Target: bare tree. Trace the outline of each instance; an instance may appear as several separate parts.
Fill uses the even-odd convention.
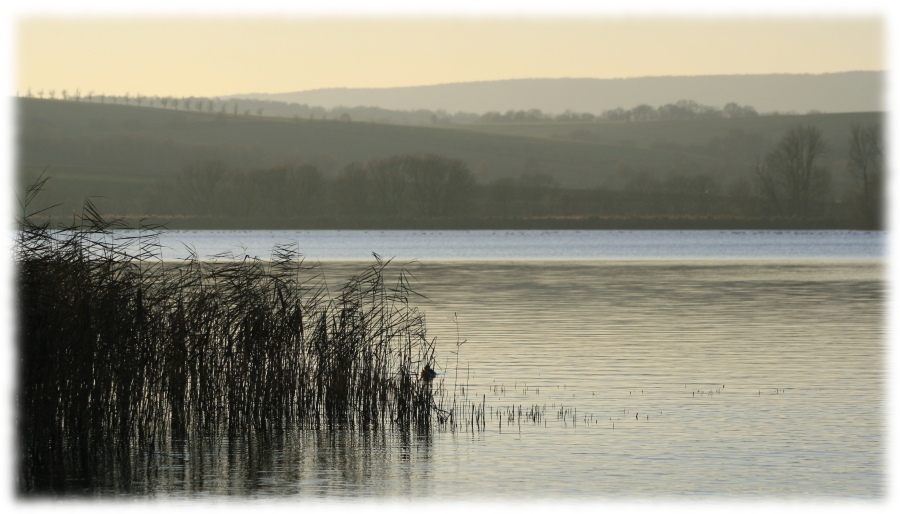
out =
[[[43,89],[42,89],[38,91],[38,95],[40,99],[43,99],[44,91]]]
[[[764,166],[757,166],[756,175],[758,189],[761,195],[768,198],[781,214],[804,217],[810,214],[812,202],[827,193],[830,184],[827,171],[816,165],[816,160],[827,152],[820,130],[813,126],[797,126],[788,130],[776,148],[766,155]]]
[[[341,215],[362,216],[370,214],[373,191],[372,180],[366,167],[358,162],[353,162],[345,167],[338,175],[333,185],[333,200],[338,208]]]
[[[51,99],[55,99],[55,93],[56,93],[55,89],[51,89],[47,91],[50,98]]]
[[[862,217],[867,226],[874,227],[879,226],[883,156],[881,131],[879,126],[874,124],[864,127],[855,124],[851,128],[847,166],[847,170],[854,178],[858,187],[858,206]]]
[[[774,211],[779,214],[782,214],[782,209],[778,185],[775,176],[769,169],[764,160],[758,159],[754,168],[754,185],[758,196],[764,201],[770,203]]]
[[[403,203],[408,183],[409,156],[393,156],[386,159],[373,159],[368,161],[366,167],[369,172],[374,188],[373,187],[375,205],[380,214],[387,216],[396,216],[400,214],[403,207]]]
[[[130,102],[130,93],[128,92],[126,92],[123,97],[126,104],[127,106]]]
[[[463,161],[448,159],[434,155],[427,155],[423,157],[409,156],[405,158],[405,170],[412,195],[412,207],[418,216],[448,216],[464,213],[475,186],[474,176]]]
[[[81,97],[81,93],[80,88],[76,88],[76,90],[74,96],[76,102],[80,102]]]
[[[166,109],[169,102],[169,97],[164,97],[160,98],[160,101],[163,106],[164,109]]]
[[[68,95],[66,94],[68,93],[67,89],[62,89],[61,91],[61,95],[63,99],[63,100],[67,100]]]
[[[176,177],[177,199],[182,208],[186,209],[185,213],[203,216],[207,216],[215,213],[219,191],[222,181],[229,172],[229,168],[222,160],[209,160],[191,163]]]

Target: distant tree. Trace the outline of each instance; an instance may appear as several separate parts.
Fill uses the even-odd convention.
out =
[[[130,103],[130,93],[126,91],[126,92],[123,96],[124,101],[126,105],[129,105]]]
[[[44,91],[45,90],[41,89],[38,91],[38,95],[40,99],[43,99]]]
[[[857,186],[857,208],[865,225],[872,228],[879,228],[881,216],[881,203],[883,172],[883,158],[881,128],[877,125],[862,126],[855,124],[851,127],[847,165],[847,170],[854,179]]]
[[[287,217],[292,218],[319,213],[322,198],[323,180],[315,166],[307,164],[302,165],[282,164],[273,167],[258,169],[241,174],[238,194],[246,199],[250,199],[250,211],[253,215],[263,217]]]
[[[373,159],[367,162],[367,167],[374,185],[374,203],[381,215],[390,216],[398,216],[402,211],[408,181],[407,170],[409,163],[409,157],[394,156],[386,159]]]
[[[487,194],[488,202],[486,206],[486,210],[487,214],[497,216],[508,217],[520,214],[522,206],[520,204],[518,191],[519,185],[515,179],[511,177],[502,177],[495,180],[489,184]]]
[[[26,97],[28,98],[32,98],[32,91],[30,86],[27,91]]]
[[[183,98],[183,104],[186,111],[189,111],[191,106],[192,99],[190,97],[187,97]]]
[[[742,116],[743,110],[737,103],[733,102],[728,102],[723,108],[723,112],[726,117],[731,118],[737,118]]]
[[[88,100],[88,102],[92,103],[94,91],[93,90],[89,90],[86,96],[86,97]]]
[[[203,216],[215,214],[221,183],[229,171],[229,167],[222,160],[209,160],[193,163],[184,168],[175,181],[175,200],[180,207],[178,210],[182,213]]]
[[[372,209],[372,180],[366,166],[358,162],[353,162],[345,167],[337,176],[333,186],[333,200],[339,217],[344,216],[366,216],[370,214]]]
[[[427,155],[423,157],[413,156],[405,156],[406,164],[405,169],[410,185],[412,199],[411,203],[416,215],[430,217],[454,216],[465,213],[475,185],[474,176],[463,161],[449,159],[435,155]]]
[[[56,93],[55,89],[50,89],[48,92],[48,97],[49,95],[50,99],[55,99],[55,93]]]
[[[814,201],[823,197],[830,187],[830,181],[826,170],[816,165],[816,160],[825,154],[826,148],[820,130],[813,126],[797,126],[788,130],[776,148],[767,154],[764,161],[757,164],[755,177],[758,193],[769,202],[779,214],[804,217],[809,215]]]
[[[60,91],[63,100],[67,100],[68,94],[66,93],[68,93],[67,89],[62,89],[61,92]]]
[[[630,171],[623,188],[626,198],[628,198],[627,208],[623,214],[634,215],[657,213],[660,211],[660,198],[662,187],[662,183],[653,171],[649,169],[642,169],[638,171]]]
[[[139,93],[138,92],[135,96],[136,105],[141,106],[144,99],[144,97]]]
[[[257,111],[257,116],[261,117],[263,113],[264,109],[262,107],[258,107],[256,113]]]
[[[551,175],[540,170],[536,162],[527,163],[523,171],[515,182],[517,198],[522,204],[522,210],[523,214],[542,215],[550,213],[557,203],[560,186],[559,181]]]
[[[631,109],[631,118],[635,121],[648,121],[656,119],[658,114],[656,110],[652,106],[645,104],[641,104]]]
[[[177,111],[178,110],[179,100],[180,99],[176,98],[173,97],[171,101],[172,105],[173,105],[173,109]]]
[[[170,100],[169,97],[163,97],[159,99],[163,107],[163,109],[166,109]]]
[[[79,88],[76,88],[76,90],[74,96],[76,102],[80,102],[81,96],[81,92]]]

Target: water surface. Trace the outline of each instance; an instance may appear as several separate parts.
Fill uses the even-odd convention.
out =
[[[145,489],[157,495],[196,498],[225,495],[269,497],[472,499],[660,499],[683,498],[756,499],[879,499],[886,495],[885,356],[883,265],[874,260],[717,260],[497,261],[428,261],[411,265],[421,292],[430,298],[417,303],[426,312],[430,334],[438,339],[439,366],[445,385],[470,401],[484,401],[489,417],[484,429],[411,433],[293,432],[276,439],[248,445],[211,444],[205,448],[174,450]],[[360,262],[325,262],[326,276],[342,277],[359,268]],[[519,410],[540,415],[520,417]]]
[[[276,244],[293,244],[306,258],[314,260],[370,260],[373,252],[388,258],[429,260],[492,259],[564,260],[575,259],[685,259],[750,258],[787,259],[820,258],[881,258],[885,252],[885,234],[881,232],[847,231],[617,231],[591,230],[557,231],[507,231],[499,230],[445,231],[373,230],[271,231],[265,230],[213,231],[173,231],[164,233],[161,239],[165,259],[181,259],[187,256],[186,243],[202,258],[228,251],[240,258],[247,256],[269,259]]]

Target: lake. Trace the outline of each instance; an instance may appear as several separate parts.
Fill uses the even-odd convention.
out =
[[[225,232],[173,231],[163,235],[164,259],[185,258],[182,242],[190,244],[202,258],[228,249],[237,256],[268,257],[275,243],[295,243],[308,259],[320,261],[328,281],[337,284],[372,261],[371,252],[409,264],[432,337],[437,337],[439,380],[466,400],[485,404],[486,426],[417,434],[406,432],[289,431],[269,440],[236,444],[214,439],[190,448],[176,445],[157,457],[153,471],[134,475],[126,485],[113,480],[93,488],[93,492],[196,500],[229,498],[506,500],[551,499],[575,500],[706,499],[733,500],[883,500],[887,494],[887,379],[885,233],[820,231],[471,232],[373,231]]]
[[[542,259],[670,259],[763,258],[880,258],[884,256],[886,241],[884,232],[846,231],[607,231],[599,230],[541,231],[473,230],[469,231],[335,230],[307,231],[195,231],[185,230],[162,233],[163,259],[181,259],[188,256],[187,243],[200,258],[231,251],[237,258],[249,257],[270,258],[275,244],[294,244],[305,257],[315,260],[365,260],[371,258],[373,252],[388,258],[429,260]]]

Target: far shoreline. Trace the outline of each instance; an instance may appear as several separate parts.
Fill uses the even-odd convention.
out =
[[[120,216],[109,214],[104,218],[122,220],[124,227],[137,228],[143,226],[157,225],[169,230],[834,230],[873,231],[852,220],[828,218],[687,216],[614,216],[491,218],[460,217],[450,218],[258,218]],[[41,221],[37,215],[32,221]],[[54,219],[51,226],[56,224]]]

